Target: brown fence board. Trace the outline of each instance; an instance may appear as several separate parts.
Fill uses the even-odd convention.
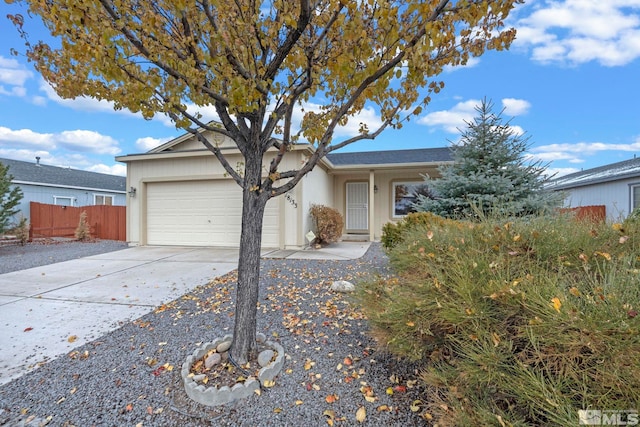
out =
[[[571,208],[566,208],[560,209],[560,212],[565,213],[571,213],[575,214],[576,219],[580,220],[584,220],[596,222],[605,221],[606,219],[606,206],[602,205],[594,205],[592,206],[583,206]]]
[[[87,221],[90,226],[92,238],[126,241],[126,206],[114,206],[100,205],[79,207],[63,206],[30,202],[31,237],[74,237],[75,231],[79,223],[80,214],[85,210],[87,214]]]

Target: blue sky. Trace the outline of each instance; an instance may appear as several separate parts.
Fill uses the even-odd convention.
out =
[[[632,158],[640,152],[640,0],[534,0],[517,7],[507,23],[518,30],[517,39],[509,51],[487,53],[463,68],[448,70],[440,76],[446,85],[423,113],[399,130],[388,130],[375,140],[359,142],[348,147],[344,151],[365,151],[435,147],[446,146],[459,138],[458,130],[476,115],[474,108],[484,98],[490,99],[518,131],[524,131],[530,138],[529,156],[549,163],[549,171],[560,175]],[[10,56],[10,48],[21,49],[23,45],[14,27],[5,16],[9,13],[20,13],[22,7],[1,2],[0,7],[0,145],[0,158],[33,161],[39,155],[42,163],[121,175],[126,174],[124,165],[115,161],[115,156],[143,152],[181,134],[164,116],[148,121],[126,111],[114,111],[108,103],[89,99],[62,100],[23,57]],[[337,137],[351,135],[357,130],[357,122],[377,123],[376,110],[366,109],[354,124],[340,130]],[[35,22],[28,21],[25,26],[32,40],[47,39]]]

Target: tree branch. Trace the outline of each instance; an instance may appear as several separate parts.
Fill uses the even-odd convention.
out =
[[[155,58],[138,38],[124,24],[119,26],[117,23],[122,20],[122,19],[106,0],[99,0],[104,9],[111,18],[114,27],[118,29],[125,38],[151,63],[155,65],[177,80],[183,82],[188,86],[190,86],[190,82],[187,78],[172,67],[160,60]],[[228,106],[228,101],[223,97],[213,91],[205,85],[200,85],[199,88],[217,102]]]
[[[197,140],[201,142],[210,152],[212,152],[217,159],[221,164],[225,170],[241,188],[244,188],[244,180],[228,162],[225,156],[221,152],[219,148],[209,142],[205,136],[197,129],[189,127],[189,128],[184,129],[189,133],[195,136]],[[176,108],[183,115],[190,120],[194,120],[192,116],[184,110]],[[174,120],[180,119],[172,112],[168,112]]]
[[[278,70],[303,33],[304,30],[310,22],[311,16],[311,12],[309,0],[299,0],[300,6],[300,11],[296,28],[289,32],[286,38],[282,44],[277,50],[273,59],[268,65],[263,76],[263,80],[270,81],[275,79]]]

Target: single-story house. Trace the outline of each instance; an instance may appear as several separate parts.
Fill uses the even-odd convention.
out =
[[[238,246],[241,228],[241,191],[238,185],[231,179],[211,152],[188,133],[145,153],[122,156],[115,159],[127,164],[127,187],[134,191],[127,201],[127,239],[131,245]],[[379,240],[383,224],[406,215],[412,196],[411,187],[423,184],[423,174],[438,176],[438,166],[452,162],[451,149],[436,148],[352,153],[333,153],[325,158],[293,189],[282,197],[271,199],[266,207],[263,230],[263,246],[271,248],[298,248],[306,245],[305,235],[314,228],[308,211],[312,204],[319,204],[335,208],[343,215],[345,222],[344,233],[368,240]],[[287,153],[281,165],[281,170],[296,169],[311,152],[309,145],[299,144]],[[231,165],[240,165],[242,158],[233,141],[223,140],[218,143]]]
[[[631,159],[566,175],[550,181],[547,188],[556,191],[561,191],[566,194],[565,207],[572,208],[584,206],[605,205],[607,220],[616,221],[626,218],[632,211],[640,206],[640,158],[635,157]]]
[[[41,164],[40,158],[36,157],[35,162],[30,162],[1,158],[0,163],[9,167],[9,175],[13,176],[12,184],[19,187],[23,193],[23,198],[19,206],[20,211],[16,216],[16,221],[22,216],[29,219],[30,211],[30,202],[70,206],[109,205],[122,206],[126,205],[126,181],[125,177]]]

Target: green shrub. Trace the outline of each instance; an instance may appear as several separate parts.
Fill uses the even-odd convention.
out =
[[[316,242],[321,244],[324,243],[332,243],[338,241],[342,234],[344,224],[342,215],[335,209],[321,205],[312,205],[310,209],[310,215],[312,216],[315,226]]]
[[[400,242],[388,254],[397,276],[363,284],[358,288],[357,299],[368,317],[373,335],[381,345],[397,355],[424,362],[421,378],[425,382],[424,416],[443,426],[478,425],[521,425],[556,426],[578,425],[578,409],[636,409],[640,398],[640,315],[640,222],[609,225],[572,221],[562,215],[501,222],[434,222],[407,227]]]

